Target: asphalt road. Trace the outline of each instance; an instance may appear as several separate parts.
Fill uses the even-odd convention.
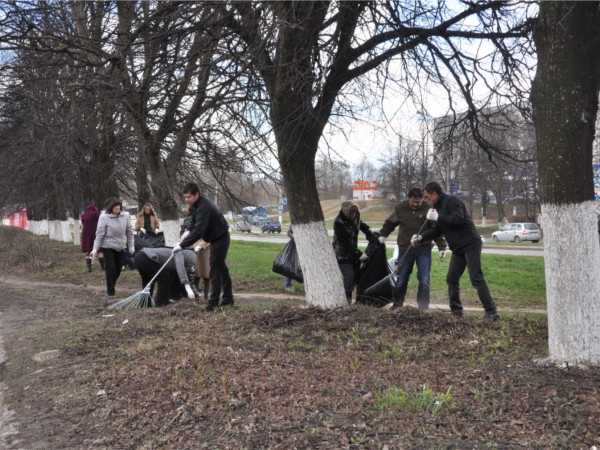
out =
[[[502,246],[497,246],[486,244],[483,248],[483,253],[488,254],[510,255],[525,256],[535,256],[544,257],[543,247],[533,247],[527,248],[525,243],[523,246],[506,247]],[[243,234],[237,234],[231,233],[231,240],[237,240],[274,243],[285,243],[289,240],[285,233],[277,234],[261,234],[257,233]],[[368,242],[359,240],[358,245],[361,246],[366,246]]]

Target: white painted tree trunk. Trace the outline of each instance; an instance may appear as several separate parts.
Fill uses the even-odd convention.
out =
[[[329,309],[347,306],[341,274],[335,256],[331,242],[324,222],[315,222],[307,224],[293,224],[293,231],[300,262],[302,268],[307,304]]]
[[[178,243],[180,239],[179,235],[180,231],[180,225],[179,220],[162,220],[161,223],[161,227],[164,231],[164,235],[166,244],[166,246],[173,247]]]
[[[549,332],[549,357],[557,362],[600,364],[600,246],[598,236],[595,202],[588,202],[561,206],[549,205],[541,205],[544,219],[544,250]]]
[[[80,225],[80,221],[75,219],[74,224],[73,241],[74,245],[81,245]]]
[[[70,230],[70,223],[67,221],[62,221],[60,222],[62,234],[61,235],[61,240],[64,242],[69,243],[73,243],[73,237]]]
[[[32,226],[31,227],[30,229],[34,235],[48,235],[49,233],[49,229],[48,220],[42,220],[40,221],[28,221],[28,225]]]
[[[27,226],[27,230],[33,234],[34,235],[38,235],[39,226],[37,221],[29,220],[28,221]]]
[[[57,220],[52,220],[48,222],[49,224],[49,238],[54,240],[61,241],[62,241],[62,229],[61,222]]]

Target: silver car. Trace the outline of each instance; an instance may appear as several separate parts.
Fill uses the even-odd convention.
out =
[[[522,241],[530,241],[534,243],[538,243],[542,236],[542,233],[539,227],[534,223],[512,223],[503,227],[498,231],[494,232],[492,235],[492,239],[494,242],[505,241],[521,242]]]

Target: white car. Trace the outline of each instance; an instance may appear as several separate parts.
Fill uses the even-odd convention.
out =
[[[542,236],[542,232],[536,223],[512,223],[503,227],[498,231],[494,232],[492,235],[492,239],[494,242],[505,241],[519,242],[524,241],[530,241],[537,244]]]

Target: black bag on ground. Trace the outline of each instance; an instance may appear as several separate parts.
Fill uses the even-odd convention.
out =
[[[375,291],[365,294],[365,290],[372,286],[387,276],[391,273],[388,263],[385,245],[380,244],[376,239],[372,239],[369,243],[365,253],[371,257],[361,266],[356,275],[357,295],[357,303],[378,307],[384,306],[392,301],[394,288],[391,281],[386,283]]]
[[[290,239],[290,240],[276,258],[273,264],[272,270],[276,273],[292,279],[303,284],[303,276],[294,239]]]
[[[165,239],[164,234],[146,233],[147,234],[142,234],[139,236],[149,242],[152,247],[157,248],[161,248],[166,246],[166,242]]]

